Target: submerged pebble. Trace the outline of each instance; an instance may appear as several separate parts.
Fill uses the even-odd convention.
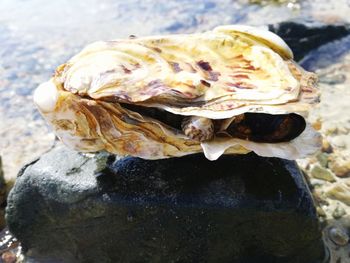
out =
[[[344,208],[338,205],[337,205],[332,214],[333,218],[338,219],[344,216],[345,214],[346,216],[346,212]]]
[[[346,232],[342,229],[338,227],[331,227],[328,232],[330,238],[336,245],[343,246],[347,245],[349,241],[349,237]]]
[[[327,216],[324,210],[325,209],[320,208],[322,207],[317,207],[316,210],[318,216],[320,217],[324,217],[325,218]]]
[[[330,187],[326,192],[326,196],[330,198],[335,199],[342,202],[347,205],[350,205],[350,187],[345,184],[341,182],[338,182]]]
[[[15,253],[11,251],[7,251],[5,252],[1,255],[1,257],[2,261],[0,262],[7,263],[15,263],[17,259],[17,257]]]
[[[328,153],[332,153],[333,151],[333,149],[331,145],[328,140],[324,137],[322,141],[322,149],[321,147],[322,152]]]
[[[320,152],[322,153],[317,154],[317,156],[316,157],[319,163],[322,167],[327,168],[328,164],[328,154],[326,153]]]
[[[329,182],[333,182],[336,181],[334,176],[332,172],[329,170],[325,168],[318,165],[316,165],[312,168],[311,172],[311,176],[318,179],[324,180]]]
[[[350,175],[350,155],[346,154],[342,153],[344,154],[337,153],[339,154],[334,154],[330,155],[329,162],[329,166],[332,171],[339,177],[346,177]]]

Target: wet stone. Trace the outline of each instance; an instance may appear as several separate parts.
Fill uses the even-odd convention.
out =
[[[344,208],[338,205],[337,205],[332,214],[333,218],[338,219],[344,216],[345,214],[346,216],[346,212]]]
[[[318,165],[316,165],[312,168],[311,172],[311,176],[314,178],[327,181],[330,182],[336,182],[335,177],[330,170],[327,169]]]
[[[338,227],[333,227],[329,229],[329,235],[331,240],[336,244],[340,246],[344,246],[348,244],[349,240],[349,237],[346,232],[342,229]]]
[[[295,56],[295,60],[300,60],[309,52],[316,49],[321,46],[334,41],[342,38],[350,34],[350,25],[334,25],[303,21],[305,23],[300,23],[292,21],[288,21],[272,25],[269,25],[269,30],[273,32],[282,37],[284,41],[288,44],[293,51]]]
[[[334,184],[326,191],[326,193],[327,197],[340,201],[349,206],[350,204],[350,187],[345,184],[342,182],[338,182]]]
[[[326,168],[328,164],[328,154],[326,153],[320,152],[320,153],[316,155],[316,157],[319,163],[322,167]]]
[[[346,177],[350,176],[350,154],[335,154],[331,155],[329,166],[335,174],[339,177]]]
[[[16,255],[13,252],[9,251],[4,252],[1,256],[2,262],[7,263],[15,263],[17,258],[16,259]]]
[[[107,154],[83,155],[63,147],[57,147],[22,170],[8,198],[7,221],[11,232],[20,240],[27,258],[37,262],[242,262],[320,262],[325,255],[315,208],[309,190],[295,162],[274,158],[264,158],[251,154],[239,156],[225,156],[214,162],[207,161],[202,154],[164,160],[149,161],[130,157],[119,159]]]

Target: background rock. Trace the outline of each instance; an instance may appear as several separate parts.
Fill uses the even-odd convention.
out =
[[[251,154],[240,156],[226,156],[214,162],[207,161],[202,155],[196,155],[165,160],[149,161],[131,157],[118,160],[106,154],[86,156],[59,146],[24,169],[9,196],[7,210],[7,219],[10,230],[21,242],[27,257],[37,262],[52,260],[56,262],[233,262],[316,262],[323,258],[324,249],[312,199],[301,174],[294,162],[273,158],[264,158]]]
[[[283,38],[293,51],[295,56],[295,60],[299,60],[303,58],[307,53],[318,48],[323,45],[344,37],[350,34],[350,26],[346,25],[338,25],[315,23],[316,22],[311,23],[306,21],[304,23],[288,21],[272,25],[269,25],[269,30],[277,34]]]

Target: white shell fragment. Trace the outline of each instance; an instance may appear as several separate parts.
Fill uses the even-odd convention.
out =
[[[288,159],[302,158],[316,151],[320,142],[320,136],[308,125],[298,136],[287,141],[276,142],[253,140],[248,131],[246,138],[236,137],[227,130],[237,117],[250,113],[275,115],[286,114],[297,114],[305,117],[311,106],[319,101],[315,74],[305,71],[292,60],[293,56],[292,51],[281,38],[269,31],[248,26],[237,25],[219,26],[212,31],[197,34],[157,36],[96,42],[88,46],[66,63],[58,67],[52,79],[38,87],[34,94],[34,101],[44,117],[53,128],[59,138],[67,145],[79,151],[90,152],[104,150],[121,155],[130,155],[150,159],[176,157],[201,152],[210,160],[215,160],[223,154],[244,154],[252,151],[262,156],[273,156]],[[214,122],[215,132],[214,136],[202,143],[185,135],[181,128],[181,121],[187,116],[197,116],[210,119]]]

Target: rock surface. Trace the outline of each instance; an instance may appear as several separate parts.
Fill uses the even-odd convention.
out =
[[[301,59],[309,52],[316,49],[321,46],[334,41],[342,38],[350,34],[350,26],[346,25],[337,25],[317,23],[308,23],[304,24],[291,21],[289,21],[271,25],[269,25],[269,30],[277,34],[283,38],[293,51],[295,58],[297,61]]]
[[[294,162],[273,158],[262,158],[252,154],[241,156],[226,156],[215,162],[207,161],[201,154],[165,160],[149,161],[130,157],[118,160],[107,154],[83,155],[59,146],[22,170],[9,196],[7,210],[7,220],[10,230],[21,242],[27,258],[39,262],[242,262],[319,262],[325,255],[317,218],[311,197],[302,175]]]

